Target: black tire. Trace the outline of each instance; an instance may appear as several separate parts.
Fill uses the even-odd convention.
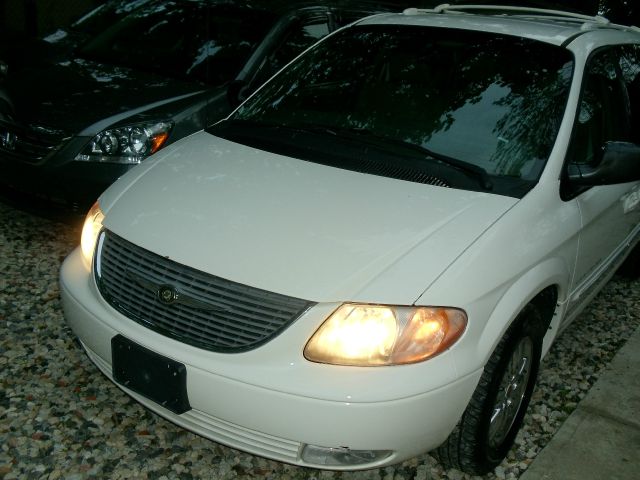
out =
[[[494,469],[506,456],[511,447],[520,428],[532,394],[539,369],[543,337],[547,326],[541,311],[535,304],[529,304],[519,315],[498,344],[486,365],[477,387],[461,419],[446,441],[432,453],[444,466],[457,469],[473,475],[482,475]],[[522,387],[509,390],[517,383],[509,381],[518,357],[527,355],[529,364],[522,363]],[[514,394],[517,406],[509,408],[506,402],[498,401]],[[491,423],[497,407],[505,407]],[[526,367],[529,371],[524,380]]]
[[[637,244],[631,251],[625,260],[618,269],[617,273],[622,276],[628,279],[633,280],[640,278],[640,244]]]

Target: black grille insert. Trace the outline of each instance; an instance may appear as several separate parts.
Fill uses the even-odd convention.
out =
[[[40,162],[70,139],[61,132],[38,126],[31,126],[31,128],[23,128],[11,123],[4,122],[0,122],[0,153],[8,154],[22,162],[35,164]]]

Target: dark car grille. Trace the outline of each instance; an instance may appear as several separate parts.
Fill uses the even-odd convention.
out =
[[[68,138],[62,133],[41,127],[27,128],[22,128],[10,123],[0,122],[0,151],[26,163],[30,163],[34,164],[38,163],[63,144]]]
[[[211,351],[226,352],[236,352],[249,350],[263,344],[280,333],[314,303],[270,292],[229,281],[180,264],[139,247],[108,231],[104,231],[99,238],[95,266],[96,281],[101,294],[111,306],[132,320],[152,330],[190,345]]]

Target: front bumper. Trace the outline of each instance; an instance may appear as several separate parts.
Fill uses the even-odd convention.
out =
[[[286,361],[256,360],[270,348],[268,344],[254,351],[240,354],[217,354],[198,350],[162,336],[130,321],[107,305],[101,298],[78,250],[64,261],[61,273],[61,291],[66,320],[82,343],[92,361],[112,380],[111,338],[120,334],[154,351],[184,364],[187,371],[187,393],[192,409],[179,415],[119,385],[127,393],[153,411],[181,426],[215,441],[261,456],[303,466],[337,469],[371,468],[396,463],[434,448],[444,441],[462,414],[481,375],[481,369],[468,376],[416,394],[414,384],[421,380],[410,377],[428,365],[361,369],[312,364],[296,352],[296,362],[286,355]],[[305,460],[302,453],[306,445],[369,451],[387,450],[391,455],[371,462],[357,465],[330,466]],[[338,387],[333,392],[328,379],[334,378],[336,385],[349,385],[355,394],[342,396]],[[303,387],[295,380],[299,378],[307,381]],[[388,382],[389,374],[395,379],[392,386]],[[296,334],[287,330],[281,337]]]
[[[0,194],[8,200],[20,206],[24,206],[47,213],[49,211],[58,212],[70,212],[84,214],[107,187],[135,165],[71,161],[87,142],[88,138],[74,137],[44,159],[36,162],[26,157],[15,154],[4,149],[0,149]]]

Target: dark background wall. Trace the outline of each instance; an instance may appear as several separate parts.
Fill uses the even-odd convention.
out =
[[[0,31],[5,36],[11,37],[24,36],[37,36],[55,31],[58,27],[67,25],[102,2],[98,0],[0,0]]]

